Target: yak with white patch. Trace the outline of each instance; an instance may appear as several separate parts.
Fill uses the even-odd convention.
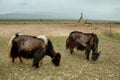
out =
[[[12,58],[12,62],[14,63],[15,59],[16,58],[18,57],[21,62],[23,62],[22,58],[31,59],[33,59],[33,66],[37,68],[39,67],[39,62],[41,62],[45,55],[47,55],[51,57],[52,61],[52,63],[53,63],[57,66],[61,65],[60,64],[61,57],[60,53],[56,53],[54,50],[53,45],[50,39],[49,39],[45,36],[41,35],[43,36],[39,36],[23,35],[17,34],[13,36],[10,41],[8,45],[9,49],[9,53],[11,58]]]
[[[66,49],[69,49],[71,54],[75,51],[73,51],[75,47],[77,50],[85,50],[85,52],[87,60],[89,60],[90,52],[92,49],[92,56],[91,57],[93,61],[96,61],[98,58],[101,51],[98,52],[98,46],[99,40],[96,34],[92,33],[85,33],[77,31],[73,31],[73,33],[72,31],[66,41]]]

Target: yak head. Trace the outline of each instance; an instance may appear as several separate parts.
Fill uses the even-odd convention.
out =
[[[52,60],[52,63],[56,64],[55,65],[55,66],[59,66],[60,64],[61,57],[60,53],[56,53]]]
[[[92,54],[92,57],[91,57],[93,61],[96,61],[100,55],[101,51],[97,52],[93,52]]]

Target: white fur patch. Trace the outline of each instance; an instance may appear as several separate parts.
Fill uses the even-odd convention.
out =
[[[48,40],[46,36],[44,35],[39,35],[35,37],[40,38],[44,40],[46,46],[48,44]]]
[[[17,36],[13,35],[10,39],[8,45],[9,48],[11,48],[12,44],[12,40]],[[20,35],[24,35],[22,34],[17,34]]]
[[[14,34],[10,39],[8,45],[8,53],[10,54],[11,53],[12,41],[16,36]]]

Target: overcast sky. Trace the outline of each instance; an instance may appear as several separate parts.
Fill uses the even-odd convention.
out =
[[[17,12],[35,12],[33,13],[47,12],[45,13],[49,12],[63,14],[65,14],[71,16],[75,18],[79,18],[81,14],[82,11],[83,13],[84,18],[88,19],[92,19],[109,20],[120,20],[120,0],[0,0],[0,14],[12,13]]]

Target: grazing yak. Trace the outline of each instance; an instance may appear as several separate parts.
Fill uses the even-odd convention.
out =
[[[53,63],[57,66],[61,65],[60,64],[61,57],[60,53],[56,53],[54,50],[51,40],[49,39],[45,36],[44,35],[40,36],[36,36],[24,35],[17,34],[13,36],[9,42],[8,46],[9,50],[10,57],[12,58],[12,62],[14,63],[15,58],[17,58],[18,57],[21,62],[23,62],[22,59],[23,58],[29,59],[33,59],[33,66],[37,68],[39,67],[39,62],[41,62],[45,55],[47,55],[51,57],[52,59],[52,63]]]
[[[78,50],[85,50],[85,54],[88,61],[89,60],[90,52],[92,49],[92,54],[91,59],[94,61],[96,61],[98,58],[101,51],[98,52],[98,46],[99,40],[96,34],[92,33],[85,33],[77,31],[73,31],[73,33],[72,31],[66,41],[66,49],[69,49],[71,54],[75,51],[72,50],[75,48]]]

